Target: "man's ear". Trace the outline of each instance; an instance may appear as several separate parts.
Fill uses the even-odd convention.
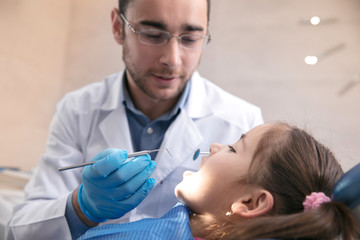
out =
[[[119,10],[116,8],[114,8],[111,12],[111,18],[112,30],[114,38],[117,43],[121,45],[123,44],[123,24],[122,20],[120,16]]]
[[[249,218],[256,217],[267,214],[269,212],[270,212],[273,207],[274,202],[273,197],[271,193],[265,190],[256,190],[251,193],[252,194],[247,194],[242,197],[237,201],[232,204],[231,209],[233,213],[245,218]]]

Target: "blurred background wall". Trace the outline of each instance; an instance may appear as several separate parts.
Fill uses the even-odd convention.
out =
[[[69,29],[71,22],[72,5],[70,0],[53,1],[39,0],[0,0],[0,115],[0,166],[12,166],[27,170],[31,169],[36,165],[43,150],[47,135],[49,122],[54,112],[55,104],[63,93],[64,78],[66,70],[65,65],[68,54],[69,34]]]
[[[201,74],[233,94],[257,105],[262,108],[265,121],[284,120],[307,129],[327,145],[332,148],[346,170],[360,161],[360,85],[356,76],[360,71],[360,0],[212,0],[210,27],[213,41],[206,48],[199,70]],[[44,149],[51,119],[55,111],[56,104],[65,93],[101,79],[105,76],[118,71],[123,67],[121,56],[121,48],[112,38],[110,19],[110,10],[117,5],[117,0],[87,1],[83,0],[0,0],[0,107],[1,111],[0,126],[0,166],[20,167],[23,171],[33,169],[37,164]],[[319,56],[319,62],[314,65],[306,65],[304,59],[308,56]],[[314,16],[319,16],[321,20],[319,25],[309,25],[309,19]],[[339,94],[347,84],[352,84],[351,88],[343,94]]]

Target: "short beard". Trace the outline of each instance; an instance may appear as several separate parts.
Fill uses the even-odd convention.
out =
[[[126,68],[127,71],[137,86],[142,91],[148,96],[153,99],[159,101],[165,101],[170,99],[179,98],[181,93],[183,92],[188,81],[182,82],[182,83],[177,90],[172,96],[161,96],[154,94],[151,90],[144,82],[139,76],[141,76],[145,77],[147,73],[137,70],[137,69],[135,65],[128,62],[129,61],[126,60],[131,58],[131,54],[127,47],[125,42],[123,46],[123,60],[125,64]],[[171,74],[172,72],[167,70],[166,74]],[[182,81],[184,77],[182,74]]]

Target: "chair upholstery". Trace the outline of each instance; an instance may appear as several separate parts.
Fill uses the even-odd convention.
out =
[[[360,163],[359,163],[344,174],[334,187],[331,199],[335,201],[341,202],[347,205],[353,211],[354,215],[358,222],[360,222]]]

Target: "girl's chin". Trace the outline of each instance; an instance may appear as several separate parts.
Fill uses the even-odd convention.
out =
[[[184,201],[185,197],[183,196],[192,189],[193,183],[195,180],[192,178],[196,176],[194,174],[197,172],[186,170],[183,174],[183,178],[181,182],[177,184],[174,191],[175,195],[179,201],[185,204],[186,204],[186,201]]]
[[[182,196],[181,187],[178,186],[182,183],[179,183],[175,188],[174,193],[177,199],[181,202],[183,202],[182,200]]]

